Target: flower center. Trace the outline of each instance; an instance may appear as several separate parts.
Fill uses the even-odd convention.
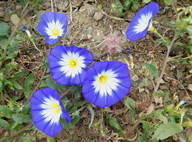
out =
[[[52,35],[55,36],[59,36],[60,34],[60,30],[56,28],[55,28],[51,30]]]
[[[76,68],[78,65],[78,61],[74,59],[71,59],[69,62],[70,69],[71,68]]]
[[[54,109],[54,113],[59,114],[61,113],[61,108],[59,104],[53,104],[52,107]]]
[[[107,75],[103,74],[99,76],[98,81],[100,84],[105,84],[109,79],[109,77]]]

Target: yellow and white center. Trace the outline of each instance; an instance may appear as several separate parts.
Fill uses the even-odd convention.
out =
[[[58,21],[54,21],[47,23],[47,28],[46,26],[45,30],[50,39],[55,39],[59,37],[57,36],[62,36],[64,32],[63,25],[63,24]]]
[[[94,86],[95,90],[95,92],[100,94],[101,96],[112,95],[113,95],[112,91],[117,89],[118,85],[119,87],[120,80],[117,78],[115,78],[119,75],[115,73],[115,72],[111,70],[106,70],[108,71],[104,71],[99,74],[96,77],[95,75],[95,80],[92,85]]]
[[[55,28],[51,30],[52,35],[55,36],[59,36],[61,32],[59,29]]]
[[[60,121],[60,117],[62,113],[61,107],[59,103],[59,101],[52,97],[48,97],[50,98],[45,98],[43,102],[44,103],[40,105],[41,110],[42,108],[41,114],[44,119],[45,123],[46,122],[50,121],[51,124],[55,123],[59,123]]]
[[[78,61],[75,59],[71,59],[68,63],[70,68],[74,68],[78,67]]]
[[[86,67],[86,64],[84,62],[85,57],[80,55],[78,54],[80,53],[74,53],[69,51],[69,52],[66,53],[68,54],[63,54],[60,62],[59,63],[61,67],[60,66],[60,71],[62,71],[67,77],[71,76],[73,78],[77,75],[81,73],[83,69],[81,69]]]
[[[56,103],[57,104],[53,104],[52,106],[53,110],[53,112],[57,114],[61,114],[61,109],[60,105]]]
[[[98,81],[100,84],[104,84],[108,82],[109,78],[106,74],[103,74],[98,77]]]

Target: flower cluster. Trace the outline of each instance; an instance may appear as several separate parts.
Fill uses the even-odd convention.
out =
[[[105,107],[109,107],[113,105],[125,97],[130,91],[131,85],[132,87],[129,71],[127,65],[119,61],[104,61],[93,63],[94,59],[93,55],[86,49],[73,46],[67,47],[62,45],[58,45],[50,51],[50,53],[48,56],[48,61],[53,80],[62,85],[68,85],[73,84],[78,85],[82,84],[82,93],[86,99],[95,105],[102,108]],[[71,120],[70,116],[65,109],[58,93],[55,89],[51,88],[45,88],[36,91],[33,95],[30,101],[31,105],[31,111],[32,119],[36,127],[43,132],[52,137],[58,134],[63,128],[60,121],[61,117],[65,119],[68,124]],[[68,19],[66,15],[62,13],[46,12],[41,17],[42,20],[37,27],[37,30],[43,35],[45,35],[45,41],[49,44],[55,44],[67,31]],[[126,32],[126,35],[129,40],[134,41],[144,37],[147,33],[152,27],[152,18],[156,15],[159,10],[158,3],[152,2],[138,12],[130,24]],[[111,34],[109,42],[105,42],[106,46],[106,51],[110,52],[114,50],[119,52],[122,49],[118,46],[121,41],[117,38],[116,34]]]

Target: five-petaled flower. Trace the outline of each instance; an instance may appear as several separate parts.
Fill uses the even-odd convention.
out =
[[[51,70],[53,80],[55,80],[58,84],[65,85],[73,84],[77,85],[82,84],[85,78],[87,69],[87,66],[93,62],[94,58],[90,52],[86,49],[82,48],[79,48],[75,46],[68,47],[60,45],[58,46],[57,46],[50,51],[50,55],[48,56],[48,60],[50,68],[50,72]]]
[[[60,122],[60,117],[62,117],[66,119],[66,122],[70,122],[71,120],[71,119],[68,113],[65,109],[61,101],[60,97],[58,93],[55,89],[51,88],[45,88],[43,89],[37,90],[33,95],[30,101],[31,105],[31,109],[32,121],[33,121],[35,126],[40,130],[51,137],[52,137],[58,134],[63,128]]]
[[[49,12],[47,12],[43,14],[41,18],[43,20],[38,24],[37,29],[41,34],[46,36],[45,39],[45,41],[49,44],[55,44],[62,36],[66,34],[67,30],[68,21],[68,17],[63,13]]]
[[[92,67],[91,66],[87,72],[87,75],[82,88],[82,92],[87,100],[98,106],[102,108],[104,107],[108,107],[116,103],[123,98],[128,94],[132,85],[131,83],[130,76],[127,65],[119,61],[103,61],[101,62],[96,62]]]
[[[143,38],[152,27],[152,21],[153,17],[157,14],[159,10],[159,6],[158,3],[154,2],[149,3],[146,7],[145,7],[139,11],[138,12],[133,18],[130,24],[129,25],[127,30],[126,33],[127,38],[131,41],[135,41],[141,38]]]

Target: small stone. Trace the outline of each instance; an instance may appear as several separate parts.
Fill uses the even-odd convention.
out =
[[[17,14],[12,14],[10,18],[11,22],[15,25],[17,25],[20,21],[19,16],[18,18]],[[22,23],[23,26],[24,24],[25,26],[26,22],[23,18]]]
[[[91,34],[87,34],[87,38],[90,39],[92,38],[92,35]]]
[[[103,13],[101,12],[96,12],[94,15],[94,19],[97,21],[101,20],[103,17]]]
[[[137,75],[136,74],[132,76],[132,80],[134,81],[138,81],[138,79],[139,79]]]
[[[192,84],[189,84],[188,86],[188,90],[192,91]]]
[[[88,34],[92,33],[93,29],[92,25],[91,27],[90,25],[86,30]]]
[[[5,12],[1,11],[0,12],[0,17],[4,17],[5,16]]]

